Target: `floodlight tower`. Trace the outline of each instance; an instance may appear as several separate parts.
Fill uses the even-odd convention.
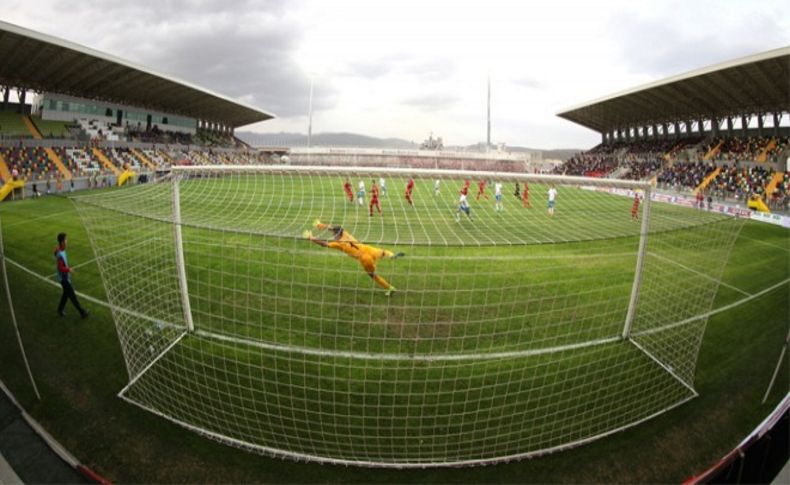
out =
[[[488,152],[491,146],[491,95],[490,76],[488,76],[487,83],[487,129],[486,148],[486,152]]]
[[[308,123],[307,144],[309,149],[312,145],[311,146],[312,129],[312,115],[313,93],[313,85],[314,79],[311,75],[310,82],[309,98],[308,115]]]

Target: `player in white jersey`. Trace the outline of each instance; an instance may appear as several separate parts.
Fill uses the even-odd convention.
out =
[[[438,179],[436,179],[434,185],[434,195],[437,196],[439,195],[440,189],[440,180]]]
[[[382,197],[387,195],[387,188],[385,180],[382,176],[379,180],[379,185]]]
[[[503,207],[502,206],[502,183],[496,181],[495,186],[495,209],[497,212],[502,211]]]
[[[464,212],[470,220],[474,220],[471,215],[471,210],[467,200],[467,195],[463,192],[460,193],[458,208],[455,214],[456,221],[459,222],[460,220],[460,212]]]
[[[357,195],[358,199],[358,203],[361,207],[362,206],[364,205],[365,195],[366,194],[365,189],[365,184],[363,180],[360,180],[359,184],[358,185],[358,193]]]
[[[549,217],[554,215],[554,210],[557,193],[557,191],[553,184],[549,187],[548,196],[548,213]]]

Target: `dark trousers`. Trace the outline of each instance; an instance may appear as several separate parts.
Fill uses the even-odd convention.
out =
[[[63,280],[61,284],[63,291],[58,308],[58,313],[63,313],[66,303],[67,299],[69,299],[82,316],[85,314],[85,310],[81,306],[78,300],[73,288],[71,284],[68,280]]]

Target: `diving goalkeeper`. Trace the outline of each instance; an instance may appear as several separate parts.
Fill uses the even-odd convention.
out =
[[[376,265],[378,261],[384,258],[398,258],[405,255],[401,252],[397,253],[363,244],[359,242],[347,231],[338,225],[330,225],[321,223],[320,220],[316,220],[313,225],[319,230],[327,230],[332,232],[333,236],[331,240],[322,240],[314,237],[310,230],[306,230],[302,235],[307,239],[323,247],[327,247],[339,250],[358,260],[367,273],[378,285],[387,290],[385,294],[389,296],[397,289],[376,273]]]

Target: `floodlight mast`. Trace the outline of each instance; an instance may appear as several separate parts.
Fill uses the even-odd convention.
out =
[[[313,104],[313,93],[314,79],[311,75],[310,82],[309,96],[308,115],[308,125],[307,142],[308,148],[312,148],[312,126]]]
[[[490,151],[491,143],[491,90],[490,75],[487,80],[487,125],[486,152]]]

